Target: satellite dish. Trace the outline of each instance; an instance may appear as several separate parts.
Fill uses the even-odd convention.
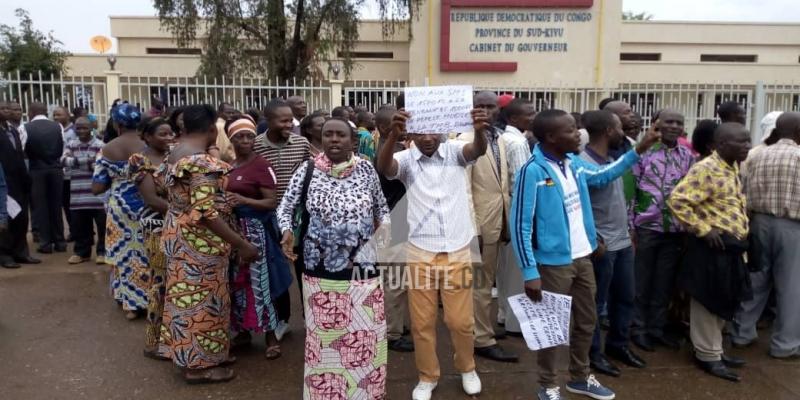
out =
[[[111,49],[112,45],[111,40],[107,37],[100,35],[90,38],[90,44],[92,49],[101,54],[105,53]]]

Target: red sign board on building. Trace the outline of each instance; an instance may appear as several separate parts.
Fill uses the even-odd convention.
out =
[[[454,62],[450,60],[450,36],[451,8],[592,8],[594,0],[441,0],[441,11],[440,60],[440,70],[446,72],[515,72],[517,68],[517,62]]]

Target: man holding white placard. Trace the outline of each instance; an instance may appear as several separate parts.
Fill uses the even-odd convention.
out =
[[[445,122],[463,122],[463,115],[442,114],[439,121],[428,120],[431,124],[417,122],[407,127],[415,146],[397,153],[392,152],[395,144],[406,131],[407,124],[416,116],[400,110],[393,118],[392,129],[378,156],[377,170],[389,179],[402,181],[407,189],[409,233],[408,241],[409,273],[412,286],[408,288],[409,306],[415,350],[415,358],[420,380],[412,394],[413,400],[429,400],[440,376],[439,361],[436,354],[436,323],[440,296],[444,310],[444,320],[453,341],[455,367],[462,375],[462,387],[469,396],[481,393],[481,382],[476,372],[473,351],[474,334],[474,319],[472,297],[472,269],[469,245],[475,235],[468,198],[465,168],[487,152],[487,143],[484,131],[491,128],[484,110],[471,110],[471,118],[476,135],[472,143],[445,141],[447,130],[439,133],[417,134],[414,130],[426,132],[432,129],[445,129]],[[417,97],[406,92],[406,105],[425,116],[425,110],[418,107]],[[435,96],[428,96],[429,104],[436,104]],[[471,96],[466,99],[471,104]]]
[[[652,128],[636,149],[628,152],[613,163],[600,167],[591,164],[573,155],[579,151],[580,137],[573,116],[561,110],[544,110],[533,119],[533,132],[539,141],[530,159],[518,173],[515,183],[510,220],[511,241],[525,280],[525,294],[535,302],[542,301],[542,290],[572,296],[572,323],[570,327],[570,381],[566,384],[567,391],[600,400],[609,400],[615,397],[614,392],[600,384],[589,372],[589,353],[597,317],[595,302],[596,287],[592,262],[589,257],[597,248],[597,237],[588,188],[607,185],[615,180],[634,164],[642,153],[658,140],[658,133]],[[537,394],[539,400],[561,400],[560,390],[557,380],[556,347],[538,351],[539,379],[541,387]]]

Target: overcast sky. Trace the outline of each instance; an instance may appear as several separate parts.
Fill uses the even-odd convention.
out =
[[[110,36],[109,15],[155,15],[151,0],[83,0],[67,3],[62,0],[2,0],[3,6],[0,15],[0,24],[18,24],[12,10],[22,7],[29,11],[37,29],[44,31],[52,30],[57,38],[63,41],[67,50],[78,53],[91,52],[88,39],[96,34]],[[623,10],[637,12],[646,12],[654,15],[656,20],[700,20],[721,21],[800,22],[800,6],[797,0],[664,0],[660,1],[646,0],[623,0]]]

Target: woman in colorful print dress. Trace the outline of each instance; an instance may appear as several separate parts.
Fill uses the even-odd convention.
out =
[[[383,234],[388,231],[389,210],[381,189],[378,176],[370,162],[353,156],[353,143],[358,139],[353,129],[343,119],[329,119],[322,127],[323,152],[311,161],[311,178],[307,188],[307,195],[303,197],[303,188],[309,163],[301,165],[293,176],[278,210],[279,223],[283,233],[282,246],[288,257],[294,259],[292,226],[294,211],[302,202],[306,209],[300,232],[305,235],[303,285],[306,331],[304,399],[383,399],[385,394],[387,347],[383,292],[375,266],[377,257],[376,228]]]
[[[150,271],[141,236],[139,218],[144,204],[137,188],[129,179],[129,159],[132,154],[142,151],[145,147],[136,128],[142,118],[139,108],[123,102],[112,109],[111,114],[113,125],[119,135],[104,146],[96,163],[93,179],[92,192],[97,196],[109,190],[107,205],[106,239],[106,263],[111,266],[111,291],[114,298],[122,307],[127,319],[132,320],[141,315],[147,307],[148,302],[147,295],[151,281]]]
[[[270,360],[281,357],[281,350],[274,332],[278,322],[275,303],[276,298],[286,292],[292,281],[290,267],[279,246],[279,233],[275,211],[277,204],[275,175],[269,162],[253,151],[257,127],[249,117],[230,122],[227,129],[236,157],[229,176],[226,194],[228,201],[234,208],[239,230],[243,236],[261,250],[258,259],[248,264],[231,260],[232,320],[232,332],[235,336],[234,346],[251,342],[251,333],[264,333],[267,347],[265,357]]]
[[[229,224],[231,210],[222,190],[225,186],[229,166],[206,153],[206,149],[216,141],[216,112],[209,105],[194,105],[184,109],[184,134],[181,141],[172,151],[167,159],[166,183],[169,207],[165,218],[162,237],[167,263],[166,289],[163,321],[162,340],[168,344],[173,362],[183,370],[184,379],[189,383],[210,383],[228,381],[235,377],[234,371],[224,365],[231,362],[229,358],[230,342],[230,296],[228,288],[228,262],[231,249],[236,249],[243,263],[252,262],[258,255],[258,249],[236,233]]]
[[[150,268],[151,282],[148,298],[144,356],[156,359],[169,359],[168,345],[159,341],[161,326],[165,288],[166,262],[161,241],[161,233],[164,216],[168,208],[166,187],[164,180],[164,161],[174,137],[173,131],[168,121],[160,117],[155,117],[146,122],[142,130],[142,138],[147,145],[144,151],[132,155],[129,160],[131,180],[136,184],[146,206],[141,213],[140,218],[142,237]]]

